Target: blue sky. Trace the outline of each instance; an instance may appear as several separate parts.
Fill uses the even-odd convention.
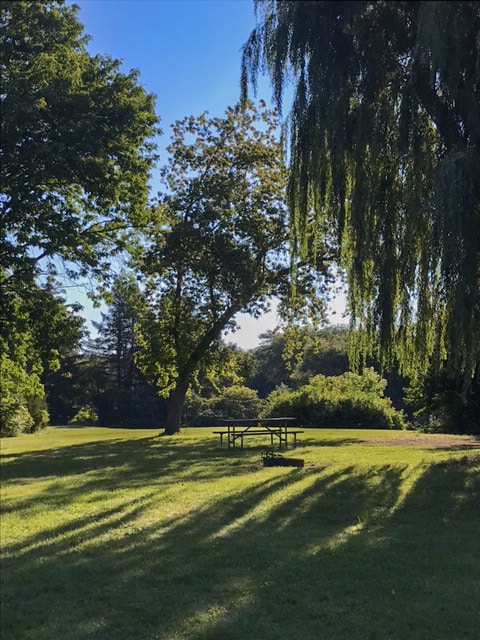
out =
[[[255,24],[253,0],[79,0],[79,19],[92,39],[88,46],[90,53],[108,54],[123,61],[123,70],[138,69],[140,73],[140,82],[148,91],[156,95],[156,111],[160,118],[164,133],[160,140],[161,149],[168,142],[170,125],[176,120],[188,115],[198,115],[206,110],[213,116],[221,116],[227,107],[236,103],[239,99],[241,49]],[[264,80],[258,95],[268,102],[271,96],[269,84]],[[166,160],[163,152],[160,163]]]
[[[169,140],[171,123],[188,115],[196,116],[207,110],[211,116],[221,116],[227,107],[239,101],[240,89],[241,49],[255,25],[254,0],[76,0],[80,8],[78,16],[91,40],[87,48],[91,54],[107,54],[122,61],[125,73],[136,68],[140,73],[139,81],[147,91],[156,95],[156,111],[161,120],[162,135],[159,139],[160,165],[166,162],[165,148]],[[238,319],[242,329],[227,338],[245,349],[258,345],[258,335],[276,324],[276,315],[273,311],[257,321],[242,314]],[[272,92],[267,79],[260,79],[257,96],[270,103]],[[99,314],[86,299],[81,299],[87,318],[98,320]],[[152,192],[158,191],[158,169],[152,177]]]

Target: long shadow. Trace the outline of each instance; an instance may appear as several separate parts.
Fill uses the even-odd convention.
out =
[[[207,456],[219,459],[225,457],[225,451],[221,451],[212,439],[206,438],[202,441],[196,441],[195,448],[174,439],[159,438],[152,436],[135,439],[116,439],[77,444],[52,449],[11,454],[1,454],[2,466],[2,480],[7,481],[11,478],[38,478],[56,476],[61,477],[106,469],[123,469],[131,460],[142,473],[152,474],[166,468],[175,467],[181,464],[192,464],[200,461]]]
[[[120,501],[118,507],[97,512],[96,521],[84,517],[51,528],[47,535],[24,538],[21,544],[8,546],[2,574],[2,639],[68,637],[69,640],[478,640],[480,603],[477,583],[480,577],[480,520],[478,516],[479,475],[472,460],[433,464],[403,497],[403,479],[409,468],[382,466],[360,471],[352,466],[333,470],[271,471],[253,476],[246,488],[231,489],[212,503],[199,504],[190,514],[155,517],[156,493],[167,489],[169,482],[207,480],[227,472],[246,477],[259,465],[237,452],[219,451],[208,443],[193,452],[192,447],[169,445],[165,451],[153,440],[113,443],[114,455],[110,454],[108,472],[116,472],[116,482],[150,482],[141,501],[134,505]],[[86,444],[69,451],[79,473],[101,471],[102,454],[112,453],[109,442],[98,455]],[[43,455],[35,458],[40,468],[34,473],[34,460],[27,456],[8,470],[13,481],[14,471],[30,470],[33,478],[61,474],[68,460],[53,461],[53,472]],[[119,532],[113,539],[105,534],[114,526]],[[139,478],[129,478],[133,467],[139,468]],[[210,465],[208,471],[200,471],[206,456]],[[29,626],[29,612],[37,627]],[[182,475],[189,466],[193,476]],[[108,479],[97,480],[104,489]],[[130,454],[133,465],[124,465]]]
[[[52,449],[10,454],[0,454],[0,470],[2,483],[16,482],[20,478],[26,480],[31,479],[72,478],[72,483],[68,486],[62,481],[57,493],[50,485],[44,493],[12,504],[2,504],[3,513],[26,507],[44,499],[49,507],[68,504],[87,491],[101,491],[114,486],[126,488],[160,482],[164,483],[166,478],[171,478],[173,483],[183,477],[212,480],[242,474],[257,468],[264,445],[253,445],[244,450],[220,448],[216,438],[206,436],[204,440],[195,439],[195,447],[176,439],[160,438],[154,433],[150,436],[137,439],[117,439],[70,445]],[[363,441],[342,437],[323,441],[308,437],[297,449],[282,453],[299,457],[303,447],[338,447]]]
[[[18,482],[19,477],[23,480],[63,479],[59,489],[58,499],[68,503],[77,495],[89,491],[107,489],[113,486],[125,488],[160,482],[164,483],[170,479],[174,482],[183,477],[214,480],[218,478],[244,473],[257,467],[257,462],[260,458],[260,452],[256,452],[258,459],[252,460],[246,451],[221,449],[212,438],[196,441],[194,447],[188,442],[162,439],[153,436],[136,439],[118,439],[73,445],[52,449],[0,456],[1,464],[1,479],[3,483]],[[50,486],[45,497],[54,502],[57,496]],[[17,509],[28,505],[28,500],[24,503],[16,503],[11,507]],[[70,478],[75,481],[66,487],[63,478]],[[8,511],[10,506],[4,505],[4,511]],[[37,495],[31,501],[39,500]]]

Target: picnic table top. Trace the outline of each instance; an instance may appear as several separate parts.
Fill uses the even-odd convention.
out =
[[[288,422],[297,421],[297,418],[293,417],[267,417],[265,418],[254,418],[238,419],[232,418],[224,419],[223,421],[226,425],[230,425],[237,426],[246,425],[250,423],[270,423],[274,424],[279,423],[284,423]]]

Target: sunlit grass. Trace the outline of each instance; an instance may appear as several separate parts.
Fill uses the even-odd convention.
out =
[[[477,640],[480,636],[480,512],[480,443],[467,438],[450,439],[407,432],[351,430],[306,430],[293,456],[305,458],[305,469],[261,467],[262,443],[240,450],[221,449],[210,429],[187,429],[172,439],[150,430],[52,428],[40,433],[2,441],[2,640],[154,640],[287,640],[388,640]]]

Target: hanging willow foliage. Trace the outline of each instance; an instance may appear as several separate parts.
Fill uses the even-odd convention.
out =
[[[374,353],[386,367],[398,359],[405,372],[424,371],[435,362],[467,381],[480,371],[480,2],[378,2],[256,0],[257,26],[244,47],[242,78],[243,96],[262,71],[272,78],[275,99],[280,107],[287,87],[293,80],[294,92],[292,108],[288,117],[290,172],[288,195],[291,212],[293,245],[300,257],[312,259],[312,233],[334,226],[338,257],[347,274],[351,320],[356,340],[352,351],[353,361],[360,365],[367,354]],[[314,214],[317,225],[308,224]]]

